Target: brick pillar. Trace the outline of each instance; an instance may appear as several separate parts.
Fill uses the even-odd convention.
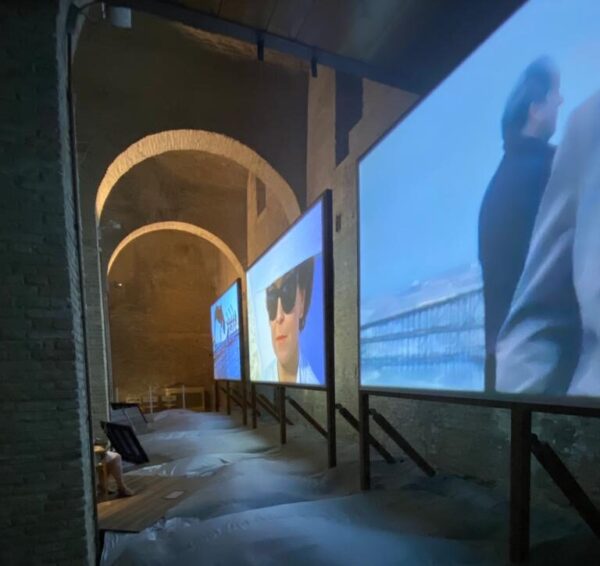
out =
[[[90,385],[90,404],[92,419],[93,433],[96,438],[104,435],[99,422],[109,420],[109,401],[112,397],[111,369],[109,365],[110,361],[110,353],[108,335],[108,321],[106,299],[106,292],[102,283],[104,277],[101,271],[102,267],[98,257],[98,246],[94,206],[95,202],[95,191],[85,190],[84,186],[80,185],[82,196],[81,200],[83,237],[83,263],[86,294],[85,298],[88,374]]]
[[[83,268],[85,292],[85,308],[88,372],[90,387],[90,404],[94,437],[104,436],[99,422],[109,420],[109,401],[113,399],[109,323],[105,284],[106,275],[105,262],[99,261],[99,231],[96,224],[95,205],[97,189],[106,169],[107,164],[96,163],[88,154],[89,141],[86,137],[85,128],[85,115],[90,113],[90,109],[79,102],[77,90],[74,86],[76,119],[78,135],[83,128],[84,133],[78,136],[77,142],[79,151],[79,183],[83,252]],[[80,61],[80,53],[76,52],[74,59],[74,74],[77,78],[79,66],[90,63]]]
[[[0,495],[0,564],[93,564],[95,549],[94,504],[87,401],[77,239],[71,177],[66,90],[67,83],[65,22],[67,1],[14,0],[0,4],[0,74],[0,390]]]

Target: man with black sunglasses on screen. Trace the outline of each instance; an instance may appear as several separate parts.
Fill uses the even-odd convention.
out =
[[[319,385],[319,381],[310,365],[304,357],[300,345],[300,335],[305,326],[307,314],[310,308],[313,284],[314,264],[314,258],[309,258],[289,271],[270,285],[266,291],[266,304],[269,320],[273,350],[276,358],[266,369],[266,378],[277,382],[315,385]]]

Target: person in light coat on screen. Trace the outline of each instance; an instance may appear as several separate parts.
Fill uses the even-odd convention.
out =
[[[564,138],[557,152],[551,176],[538,213],[524,270],[516,290],[509,315],[500,333],[497,350],[497,390],[506,393],[523,393],[543,395],[600,396],[600,90],[576,109],[570,117]]]

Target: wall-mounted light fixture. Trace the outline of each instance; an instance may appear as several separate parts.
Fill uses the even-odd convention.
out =
[[[132,29],[132,12],[130,8],[124,7],[120,7],[103,4],[102,9],[103,17],[108,20],[114,26],[121,29]]]

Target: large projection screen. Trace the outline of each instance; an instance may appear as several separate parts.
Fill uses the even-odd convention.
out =
[[[213,349],[214,379],[228,381],[240,381],[243,377],[242,334],[241,282],[238,278],[235,283],[228,288],[211,307],[211,329]]]
[[[530,0],[492,35],[444,81],[404,117],[359,163],[360,386],[365,390],[478,399],[499,404],[518,402],[594,408],[600,407],[600,17],[600,3],[595,0],[550,1]]]
[[[294,225],[253,264],[247,272],[249,371],[251,381],[257,383],[276,383],[287,386],[323,388],[327,385],[328,352],[326,334],[326,278],[325,227],[330,221],[326,214],[330,208],[325,201],[331,197],[329,191],[299,218]]]

